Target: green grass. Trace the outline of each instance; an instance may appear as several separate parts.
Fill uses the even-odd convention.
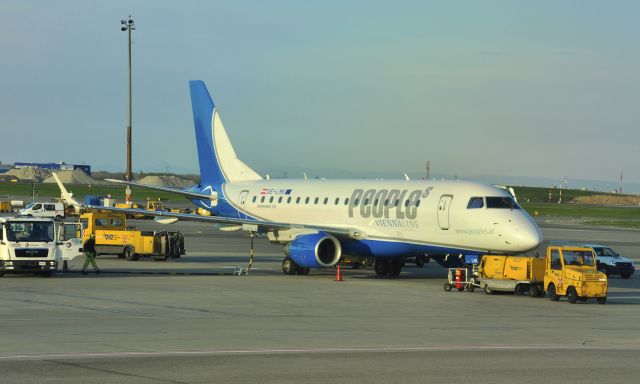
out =
[[[560,190],[556,188],[525,187],[512,186],[519,202],[542,203],[557,203],[559,199]],[[620,196],[612,193],[570,189],[562,189],[562,202],[569,202],[576,197],[582,196],[603,195],[607,195]],[[551,192],[551,202],[549,199],[549,192]]]

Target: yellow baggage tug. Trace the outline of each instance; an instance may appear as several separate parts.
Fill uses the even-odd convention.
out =
[[[87,240],[91,234],[95,235],[97,254],[116,254],[120,257],[133,261],[138,260],[140,256],[149,256],[157,260],[165,260],[170,257],[175,258],[185,254],[184,237],[180,232],[156,231],[142,231],[127,227],[125,213],[99,212],[89,212],[81,215],[80,220],[84,228],[83,241]]]

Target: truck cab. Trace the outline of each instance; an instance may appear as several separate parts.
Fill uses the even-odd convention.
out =
[[[19,216],[35,217],[48,218],[52,218],[56,220],[62,220],[65,216],[65,208],[63,203],[57,202],[32,202],[18,212]]]
[[[593,249],[596,255],[596,261],[597,269],[608,276],[617,275],[625,279],[629,278],[635,271],[635,263],[630,259],[622,257],[611,248],[605,245],[597,244],[583,244],[583,246]]]
[[[60,241],[59,230],[63,224],[55,222],[51,219],[35,218],[6,218],[0,218],[0,277],[6,273],[35,273],[47,277],[57,270],[61,260],[66,256],[70,258],[80,255],[80,242],[78,230],[71,231],[65,241]]]
[[[545,290],[552,301],[557,301],[562,296],[566,296],[570,303],[575,303],[579,300],[584,301],[589,298],[596,298],[598,303],[605,304],[607,296],[608,286],[607,276],[597,270],[595,253],[592,248],[568,246],[548,246],[545,261],[546,265],[544,279]]]

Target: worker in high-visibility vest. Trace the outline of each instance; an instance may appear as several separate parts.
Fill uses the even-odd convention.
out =
[[[96,263],[95,259],[96,255],[95,244],[95,235],[91,234],[89,238],[83,245],[83,248],[86,256],[84,264],[81,271],[83,275],[87,275],[87,268],[90,263],[93,266],[95,273],[98,274],[101,272]]]

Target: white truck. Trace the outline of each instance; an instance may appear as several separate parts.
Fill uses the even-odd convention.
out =
[[[51,219],[35,218],[22,218],[0,217],[0,277],[7,273],[33,273],[48,277],[52,275],[64,263],[82,254],[81,224],[75,223],[58,223]]]
[[[65,208],[63,203],[57,202],[32,202],[18,212],[19,216],[35,217],[48,218],[52,218],[56,220],[62,220],[65,216]]]

